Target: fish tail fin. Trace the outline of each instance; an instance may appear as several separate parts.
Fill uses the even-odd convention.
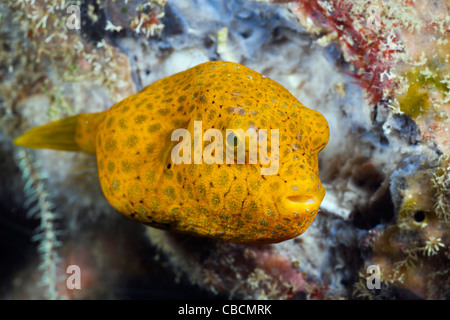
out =
[[[24,147],[43,149],[51,149],[63,151],[81,151],[87,153],[95,153],[95,139],[98,125],[103,116],[103,113],[97,113],[91,114],[81,114],[64,118],[29,130],[19,137],[14,140],[14,144]],[[84,127],[88,125],[91,128],[89,137],[84,137],[86,131]],[[79,138],[83,136],[83,140]],[[89,147],[85,145],[89,143]]]
[[[75,139],[75,134],[79,115],[71,116],[40,126],[33,128],[14,140],[14,144],[24,147],[43,149],[50,149],[70,151],[79,151],[81,150]]]

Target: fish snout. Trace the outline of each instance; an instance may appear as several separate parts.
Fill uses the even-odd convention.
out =
[[[284,196],[283,203],[286,209],[293,212],[302,213],[300,212],[307,213],[312,213],[313,211],[317,212],[323,199],[325,195],[325,190],[321,185],[318,189],[313,192],[298,192]]]
[[[316,197],[312,195],[294,195],[290,196],[287,196],[287,200],[291,202],[291,204],[296,205],[300,205],[298,204],[305,205],[311,205],[316,203],[317,201]]]

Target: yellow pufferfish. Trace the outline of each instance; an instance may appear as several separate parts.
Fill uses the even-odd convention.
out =
[[[321,114],[304,106],[280,84],[242,65],[221,61],[211,61],[162,79],[146,87],[139,92],[117,103],[104,112],[75,115],[32,129],[14,141],[19,146],[74,151],[96,154],[100,184],[106,199],[118,211],[128,217],[150,226],[193,235],[249,244],[277,243],[300,235],[309,227],[316,215],[325,193],[318,175],[318,154],[328,142],[329,130],[327,122]],[[259,160],[254,164],[200,163],[174,163],[170,154],[177,142],[171,140],[174,129],[185,128],[194,139],[194,121],[202,121],[202,131],[211,128],[219,129],[224,134],[224,145],[234,141],[234,146],[245,142],[237,135],[225,137],[226,129],[279,129],[279,168],[276,174],[262,175],[260,170],[263,166]],[[202,148],[208,144],[203,140]]]

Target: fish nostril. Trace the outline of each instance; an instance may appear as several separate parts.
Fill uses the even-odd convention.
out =
[[[307,204],[312,204],[316,203],[316,198],[312,196],[304,195],[297,195],[293,196],[289,196],[286,198],[294,204],[304,204],[309,205]]]

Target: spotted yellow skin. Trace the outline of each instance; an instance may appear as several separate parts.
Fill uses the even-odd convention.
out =
[[[305,107],[281,85],[239,64],[219,61],[205,63],[153,83],[138,93],[118,103],[108,110],[98,128],[96,148],[100,182],[106,198],[116,210],[129,217],[149,225],[185,233],[243,243],[275,243],[298,236],[306,230],[313,220],[325,193],[319,179],[317,153],[326,145],[329,135],[328,124],[321,114]],[[214,128],[221,130],[225,138],[225,129],[247,129],[251,126],[267,129],[279,129],[280,161],[278,174],[261,176],[260,164],[173,164],[170,153],[175,143],[171,141],[171,134],[177,128],[187,128],[194,137],[192,125],[194,120],[202,121],[203,129]],[[289,196],[304,199],[314,199],[312,204],[301,205],[287,200]]]
[[[319,179],[317,154],[328,143],[329,131],[327,122],[321,114],[305,107],[281,85],[244,66],[235,63],[216,61],[205,63],[153,83],[138,93],[116,104],[105,112],[81,116],[76,132],[76,141],[82,151],[96,153],[101,187],[109,203],[118,211],[126,216],[151,226],[193,235],[249,244],[274,243],[293,238],[303,233],[313,221],[325,193]],[[220,129],[225,139],[225,129],[279,129],[279,169],[277,174],[262,176],[260,164],[205,164],[173,164],[171,157],[171,150],[177,142],[170,141],[174,129],[186,128],[194,138],[193,121],[202,121],[203,131],[210,128]],[[203,148],[209,143],[203,142]]]

